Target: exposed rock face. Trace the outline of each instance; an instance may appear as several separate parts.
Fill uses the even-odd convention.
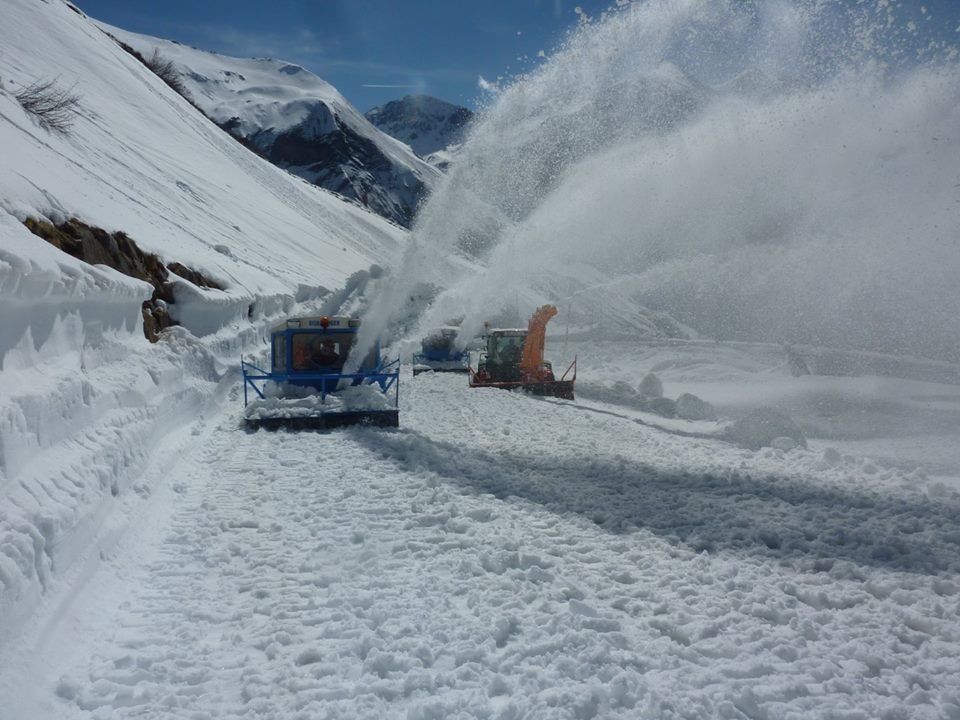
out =
[[[175,302],[173,286],[169,279],[170,271],[202,288],[224,289],[219,283],[179,263],[166,264],[156,255],[142,251],[130,237],[121,231],[113,233],[88,225],[77,219],[71,219],[59,225],[54,225],[46,221],[29,218],[24,223],[29,230],[71,256],[90,264],[106,265],[124,274],[150,283],[155,288],[151,298],[142,304],[144,334],[152,342],[156,342],[162,329],[178,324],[171,318],[167,305]]]
[[[376,213],[407,227],[411,225],[419,202],[425,196],[427,189],[422,177],[408,168],[390,161],[371,140],[355,132],[337,118],[332,117],[329,132],[316,134],[316,127],[298,127],[278,135],[270,141],[265,150],[265,157],[278,166],[286,168],[318,185],[361,203]],[[250,139],[255,149],[266,139],[261,135]]]
[[[406,143],[419,155],[425,158],[429,155],[461,143],[467,126],[475,115],[467,108],[451,104],[429,96],[410,96],[375,107],[365,113],[366,118],[383,132]]]
[[[103,229],[92,227],[74,218],[56,226],[46,221],[29,218],[23,223],[32,232],[68,254],[90,264],[102,264],[113,268],[126,275],[150,282],[156,286],[162,285],[167,280],[168,270],[158,256],[142,252],[124,232],[109,233]],[[163,299],[172,302],[172,296]]]
[[[189,281],[200,288],[223,290],[223,286],[199,272],[188,267],[178,262],[174,262],[167,265],[167,269],[180,277]]]

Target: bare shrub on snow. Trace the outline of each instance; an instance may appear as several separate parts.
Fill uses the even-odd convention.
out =
[[[149,59],[144,60],[145,65],[178,94],[187,97],[187,89],[173,61],[161,55],[156,48]]]
[[[27,113],[33,116],[44,129],[64,133],[68,132],[79,112],[80,98],[72,89],[58,87],[56,80],[37,80],[14,94],[16,99]]]

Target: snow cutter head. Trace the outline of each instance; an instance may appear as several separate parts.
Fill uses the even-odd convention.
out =
[[[458,350],[453,346],[460,328],[453,326],[444,326],[431,331],[421,342],[421,352],[415,353],[412,359],[414,376],[427,371],[442,372],[467,373],[470,368],[470,357],[468,352],[464,350]]]
[[[521,388],[531,394],[569,399],[574,399],[573,389],[576,376],[576,357],[559,380],[555,378],[551,363],[545,360],[543,354],[546,324],[558,312],[553,305],[544,305],[536,311],[530,320],[527,329],[487,329],[486,348],[480,355],[477,371],[470,369],[470,387],[495,387],[507,389]]]
[[[343,373],[343,367],[353,347],[360,324],[356,318],[329,316],[289,318],[271,329],[270,372],[240,358],[244,382],[245,421],[248,427],[283,428],[295,429],[310,428],[322,429],[354,424],[398,426],[399,358],[388,363],[382,359],[379,344],[375,344],[354,373]],[[249,400],[248,388],[252,388],[257,397]]]

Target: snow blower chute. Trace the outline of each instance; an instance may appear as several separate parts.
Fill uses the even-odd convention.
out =
[[[544,349],[546,325],[558,312],[554,305],[544,305],[533,314],[526,329],[492,329],[487,332],[485,349],[480,356],[477,371],[471,369],[469,387],[494,387],[508,389],[520,388],[535,395],[574,399],[574,384],[576,377],[576,357],[558,381],[555,377],[550,362],[544,360]]]
[[[354,373],[344,373],[344,365],[356,339],[360,321],[354,318],[320,316],[288,319],[271,329],[271,368],[269,372],[241,358],[244,387],[245,421],[249,428],[324,429],[356,424],[383,426],[399,426],[399,358],[387,363],[381,357],[379,343],[375,344]],[[251,401],[248,396],[249,387],[258,396]]]
[[[413,355],[413,376],[426,372],[440,372],[467,373],[470,369],[469,353],[465,350],[457,350],[454,345],[459,329],[455,326],[444,326],[431,331],[421,342],[422,351]]]

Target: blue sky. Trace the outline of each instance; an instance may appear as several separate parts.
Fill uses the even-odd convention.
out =
[[[269,0],[76,0],[82,9],[93,17],[128,30],[175,40],[204,49],[240,57],[267,56],[298,63],[331,83],[361,111],[405,95],[423,93],[473,108],[484,96],[477,83],[480,77],[491,82],[535,68],[540,50],[549,53],[578,22],[577,7],[595,17],[616,0]],[[901,21],[914,20],[919,29],[915,44],[923,46],[931,37],[954,44],[960,40],[960,0],[905,0],[895,6]],[[836,0],[842,8],[845,1],[855,4],[858,0]]]
[[[612,5],[614,0],[261,0],[78,0],[77,4],[92,17],[128,30],[176,40],[196,47],[235,56],[271,56],[300,64],[337,87],[360,111],[407,94],[423,93],[472,108],[481,97],[477,78],[493,81],[534,67],[540,50],[549,52],[577,22],[576,6],[593,15]]]

